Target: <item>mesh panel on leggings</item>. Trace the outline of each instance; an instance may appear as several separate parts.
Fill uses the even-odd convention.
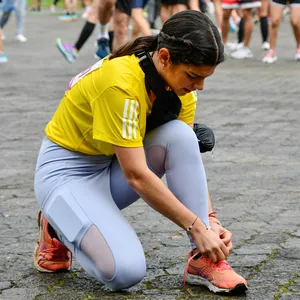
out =
[[[108,280],[112,279],[115,273],[115,263],[113,255],[109,247],[104,238],[100,232],[95,225],[92,225],[87,232],[81,242],[80,249],[87,255],[92,259],[104,278]]]
[[[165,171],[165,170],[166,150],[163,147],[159,146],[151,146],[146,149],[147,155],[147,159],[150,166],[155,173],[159,174],[163,174]]]

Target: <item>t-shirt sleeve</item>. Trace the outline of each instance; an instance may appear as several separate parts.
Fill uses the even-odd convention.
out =
[[[93,138],[99,140],[119,146],[126,147],[139,147],[143,146],[142,138],[140,132],[139,119],[140,121],[140,104],[136,96],[131,95],[129,92],[118,87],[113,86],[107,89],[96,99],[91,103],[93,118]]]
[[[197,95],[196,91],[194,91],[184,96],[180,97],[182,103],[182,107],[178,119],[186,123],[186,124],[190,124],[194,122],[194,121],[196,110],[197,99]]]

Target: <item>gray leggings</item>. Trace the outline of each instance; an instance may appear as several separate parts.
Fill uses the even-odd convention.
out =
[[[138,194],[128,185],[115,156],[93,156],[67,150],[44,138],[38,157],[35,178],[35,192],[38,203],[44,215],[57,232],[59,238],[72,252],[81,266],[91,275],[114,290],[129,288],[143,279],[146,271],[146,265],[143,249],[137,235],[120,211],[140,198]],[[198,146],[197,139],[192,129],[183,122],[174,120],[152,131],[145,137],[144,144],[145,153],[149,167],[157,176],[161,177],[166,174],[167,183],[169,188],[178,199],[209,226],[208,215],[208,195],[206,177]]]

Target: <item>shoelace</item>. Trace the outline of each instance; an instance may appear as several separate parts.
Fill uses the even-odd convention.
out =
[[[184,274],[184,278],[183,282],[184,280],[183,285],[185,289],[186,286],[186,279],[189,266],[191,260],[199,254],[201,253],[199,252],[196,253],[189,258],[187,262]]]
[[[209,266],[210,266],[214,269],[219,269],[217,270],[222,271],[226,270],[231,269],[230,265],[225,261],[221,261],[217,263],[214,263],[210,261]],[[197,252],[188,259],[185,270],[184,275],[184,283],[183,281],[184,289],[186,286],[186,279],[188,271],[189,266],[192,259],[201,253],[199,252]]]
[[[41,253],[46,254],[50,254],[51,258],[52,259],[58,261],[62,259],[66,259],[70,260],[70,268],[72,268],[72,252],[63,248],[64,247],[53,247],[55,248],[50,248],[42,250]],[[70,252],[70,256],[68,255]]]

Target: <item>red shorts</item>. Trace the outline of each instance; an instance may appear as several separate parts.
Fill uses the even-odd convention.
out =
[[[222,8],[225,9],[243,9],[256,8],[261,6],[261,4],[260,0],[222,0]]]

